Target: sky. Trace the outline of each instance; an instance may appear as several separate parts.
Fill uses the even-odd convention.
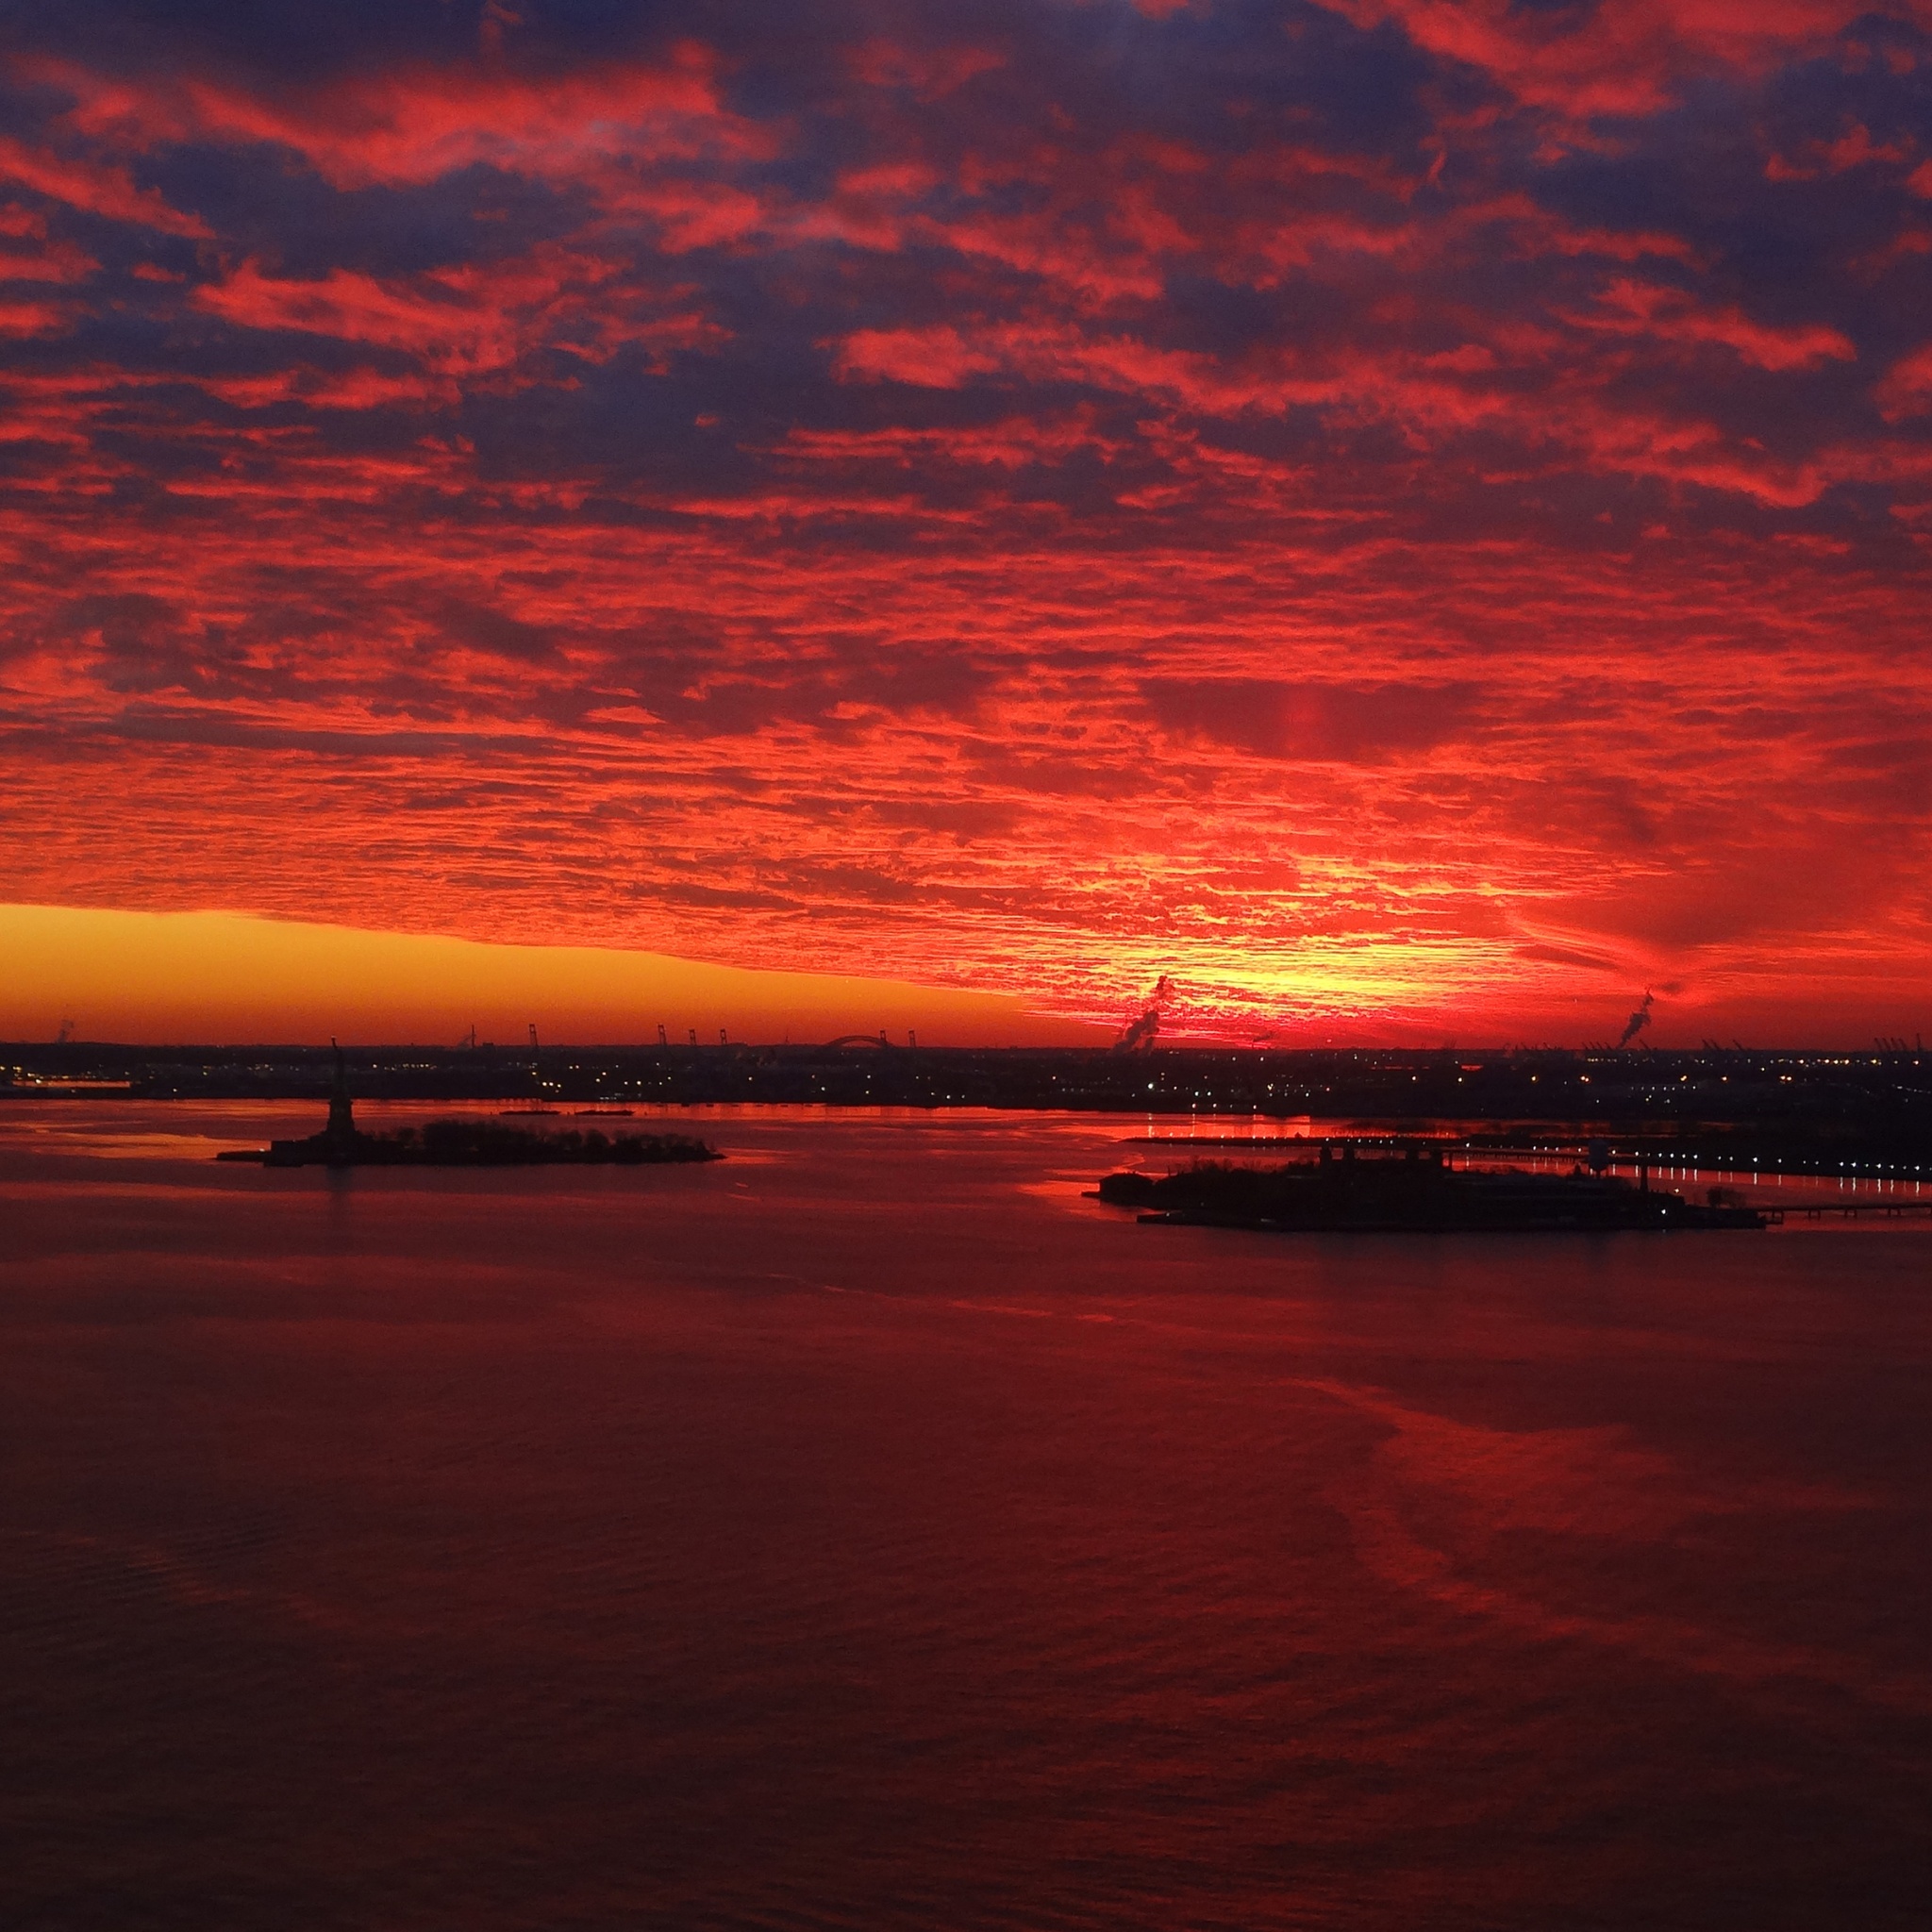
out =
[[[896,1046],[1108,1044],[1110,1032],[1031,1012],[1017,996],[873,977],[736,969],[628,949],[507,945],[215,912],[156,913],[0,906],[0,953],[8,962],[8,987],[0,1016],[15,1020],[13,1038],[186,1043],[317,1041],[454,1045],[473,1036],[477,1043],[521,1047],[535,1025],[541,1044],[601,1043],[818,1043],[860,1032]]]
[[[952,1022],[1094,1038],[1172,976],[1168,1037],[1275,1041],[1611,1039],[1647,989],[1657,1040],[1858,1042],[1932,1023],[1932,0],[0,0],[0,1026],[50,1027],[88,988],[83,1033],[163,1037],[166,977],[261,970],[253,1003],[201,1006],[209,1025],[326,1032],[312,973],[333,960],[344,1006],[378,1035],[393,954],[331,933],[462,940],[590,1015],[594,957],[635,952],[738,1036],[773,1037],[808,1008],[830,1027]]]

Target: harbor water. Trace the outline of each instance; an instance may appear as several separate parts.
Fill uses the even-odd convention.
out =
[[[1932,1674],[1922,1626],[1932,1586],[1932,1228],[1826,1223],[1747,1234],[1301,1238],[1142,1224],[1085,1196],[1109,1168],[1149,1158],[1141,1117],[640,1110],[631,1128],[699,1132],[729,1157],[707,1168],[270,1172],[211,1157],[315,1127],[314,1108],[37,1099],[0,1107],[0,1916],[8,1928],[1014,1927],[1349,1928],[1922,1927],[1932,1904]],[[370,1130],[447,1110],[358,1108]]]

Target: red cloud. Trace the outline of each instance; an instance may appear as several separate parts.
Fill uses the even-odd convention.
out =
[[[871,87],[908,89],[922,102],[943,98],[981,75],[996,71],[1006,64],[1006,56],[993,48],[968,44],[922,49],[892,41],[877,39],[865,42],[852,52],[849,64],[854,76]]]
[[[935,388],[958,388],[971,376],[999,369],[1002,358],[985,347],[968,347],[956,327],[945,325],[926,329],[858,330],[837,346],[836,368],[844,379],[882,379]]]
[[[41,301],[25,301],[0,299],[0,335],[22,338],[54,333],[66,326],[72,320],[72,312],[58,305]]]
[[[385,286],[366,275],[338,269],[318,281],[279,280],[263,275],[255,263],[244,263],[221,283],[203,285],[192,297],[196,308],[251,328],[294,331],[406,350],[438,369],[455,373],[501,368],[516,358],[517,339],[501,316],[441,290],[422,292]]]
[[[1618,334],[1643,335],[1664,341],[1721,344],[1761,369],[1775,371],[1806,369],[1824,360],[1857,360],[1857,348],[1842,332],[1823,324],[1781,328],[1757,322],[1734,308],[1704,308],[1679,291],[1621,279],[1603,291],[1601,309],[1570,317],[1578,326]]]
[[[112,82],[67,63],[39,62],[25,70],[75,98],[69,125],[85,137],[138,149],[192,140],[275,145],[293,151],[338,188],[425,183],[478,163],[543,178],[572,179],[619,156],[629,162],[762,155],[770,151],[769,135],[721,108],[708,55],[689,43],[667,65],[602,69],[539,78],[483,68],[366,74],[287,98],[273,99],[192,75],[138,86]]]
[[[85,280],[99,269],[100,263],[68,240],[47,238],[44,220],[21,208],[0,207],[0,282],[14,281],[69,284]]]
[[[1860,122],[1833,142],[1808,142],[1801,152],[1805,158],[1793,162],[1774,152],[1765,164],[1766,177],[1774,181],[1806,180],[1843,174],[1858,167],[1876,164],[1893,165],[1908,159],[1911,150],[1905,142],[1874,143],[1868,128]]]
[[[1426,52],[1477,69],[1526,104],[1575,117],[1650,115],[1669,105],[1689,76],[1719,66],[1753,70],[1790,52],[1821,44],[1872,10],[1866,0],[1599,0],[1593,5],[1547,10],[1513,5],[1511,0],[1320,0],[1359,26],[1393,22]],[[1923,25],[1932,21],[1925,0],[1902,0],[1889,10]]]
[[[448,405],[457,399],[456,384],[427,374],[391,375],[363,367],[338,374],[295,367],[260,375],[205,379],[201,386],[223,400],[243,409],[292,405],[309,408],[360,410],[397,406]]]
[[[43,150],[33,149],[16,139],[0,134],[0,180],[85,211],[176,236],[206,239],[211,231],[197,218],[170,208],[155,191],[138,188],[124,167],[89,160],[75,160]]]
[[[305,334],[393,350],[418,359],[424,370],[438,377],[472,377],[510,369],[540,347],[599,361],[627,343],[660,349],[718,341],[716,326],[623,276],[618,266],[588,251],[547,244],[518,256],[441,270],[393,284],[344,269],[310,281],[270,276],[256,262],[245,262],[222,280],[199,286],[191,298],[194,307],[243,327]],[[366,391],[366,376],[353,381]]]
[[[1893,422],[1932,409],[1932,342],[1909,353],[1896,363],[1878,386],[1877,398],[1888,420]]]

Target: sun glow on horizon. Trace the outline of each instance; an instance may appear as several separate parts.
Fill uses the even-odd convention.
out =
[[[737,1041],[823,1041],[847,1032],[917,1034],[928,1044],[1074,1043],[1106,1036],[1027,1012],[1017,1000],[876,977],[758,972],[609,948],[494,944],[441,936],[373,932],[216,912],[165,914],[0,905],[0,1038],[46,1039],[70,1023],[76,1037],[139,1043],[315,1043],[336,1035],[346,1043],[457,1043],[474,1025],[479,1039],[519,1044],[531,1024],[552,1043],[653,1043],[661,1024],[673,1042],[715,1042],[722,1028]]]
[[[1530,1041],[1575,1046],[1616,1037],[1627,1002],[1620,990],[1527,1009],[1519,996],[1485,1000],[1466,962],[1454,973],[1460,997],[1444,998],[1445,975],[1400,959],[1388,971],[1383,945],[1338,948],[1336,958],[1270,975],[1235,951],[1204,956],[1199,973],[1158,971],[1154,955],[1116,961],[1117,977],[1143,979],[1141,994],[1117,1003],[1091,989],[1086,1006],[1026,1002],[1008,992],[867,975],[759,970],[623,948],[506,943],[443,935],[372,930],[220,911],[166,913],[0,904],[0,1039],[46,1040],[64,1028],[76,1038],[141,1043],[315,1043],[333,1036],[359,1043],[458,1043],[474,1027],[479,1040],[517,1044],[531,1024],[553,1044],[654,1044],[660,1024],[674,1045],[687,1040],[814,1042],[850,1033],[916,1035],[925,1045],[1108,1045],[1146,1010],[1158,979],[1157,1043],[1197,1046],[1423,1046]],[[1864,1044],[1873,1033],[1912,1029],[1904,1001],[1823,1016],[1777,1000],[1712,1002],[1675,983],[1664,988],[1657,1039],[1685,1043],[1742,1028],[1763,1044]]]

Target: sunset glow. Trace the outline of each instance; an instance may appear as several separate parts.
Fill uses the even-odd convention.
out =
[[[6,741],[0,898],[17,908],[231,915],[111,995],[108,926],[69,926],[58,970],[12,924],[11,1026],[77,1019],[92,1037],[262,1029],[388,1035],[558,1016],[559,1034],[659,1022],[779,1030],[924,1024],[960,1038],[1095,1037],[1171,974],[1176,1035],[1244,1041],[1608,1039],[1653,988],[1658,1038],[1864,1040],[1932,1022],[1932,708],[1926,596],[1932,502],[1932,7],[1924,0],[1595,0],[1556,9],[1488,0],[978,0],[958,7],[486,5],[146,9],[79,0],[0,42],[0,704]],[[711,968],[830,975],[809,986],[736,980]]]
[[[631,950],[486,944],[444,937],[368,931],[218,913],[162,914],[0,906],[0,953],[8,968],[0,995],[0,1037],[43,1040],[61,1030],[123,1041],[393,1041],[454,1045],[473,1032],[478,1043],[523,1046],[532,1025],[545,1043],[653,1043],[663,1026],[668,1043],[809,1041],[886,1031],[897,1045],[913,1034],[929,1045],[1104,1042],[1107,1034],[1029,1014],[1013,996],[927,987],[870,975],[791,974],[715,966]]]

